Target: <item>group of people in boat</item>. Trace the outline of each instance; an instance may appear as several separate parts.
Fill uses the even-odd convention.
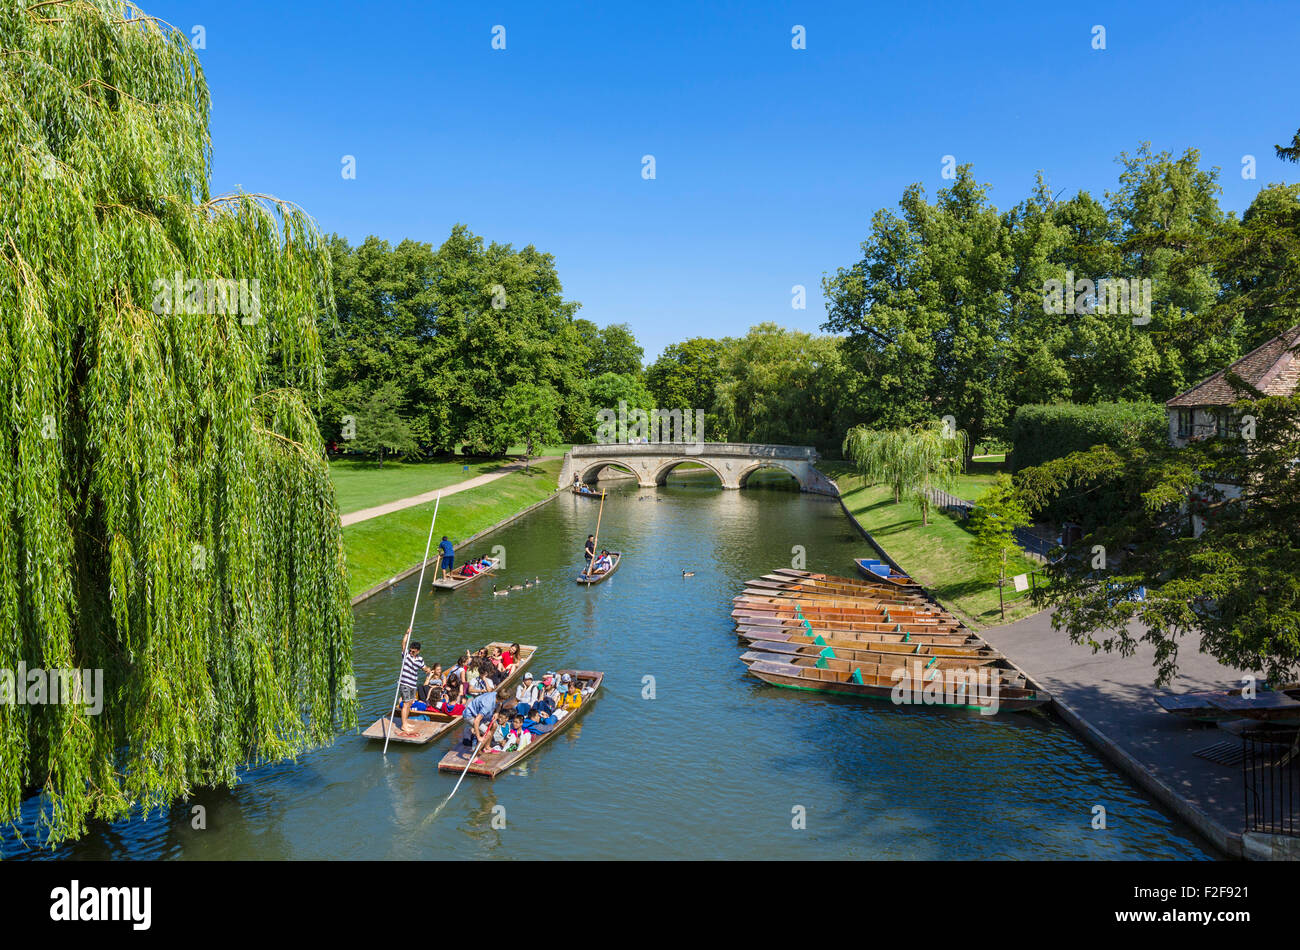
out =
[[[439,570],[444,578],[453,573],[455,558],[454,545],[445,534],[438,545],[440,556]],[[490,557],[481,555],[470,559],[455,573],[462,577],[470,577],[496,566],[495,560]]]
[[[586,574],[601,574],[609,571],[613,565],[613,557],[607,549],[602,549],[599,556],[595,555],[595,535],[589,535],[584,547],[584,558],[588,565]]]
[[[594,689],[590,686],[582,687],[569,673],[557,674],[549,671],[537,683],[530,672],[525,672],[523,682],[516,688],[514,697],[499,697],[496,693],[484,694],[471,700],[462,715],[467,724],[461,745],[472,749],[482,747],[482,752],[498,754],[524,749],[536,738],[553,730],[564,718],[578,710]]]
[[[420,653],[421,642],[410,642],[403,662],[399,680],[400,724],[397,735],[413,737],[419,734],[407,724],[412,715],[437,713],[461,717],[472,701],[483,695],[495,695],[495,689],[511,675],[519,659],[520,645],[514,642],[507,650],[495,646],[482,648],[474,653],[464,652],[454,666],[444,672],[441,664],[426,665]],[[421,672],[425,674],[423,684],[419,682]]]
[[[583,482],[580,475],[575,473],[573,485],[573,490],[582,494],[600,494],[593,490],[590,486]]]

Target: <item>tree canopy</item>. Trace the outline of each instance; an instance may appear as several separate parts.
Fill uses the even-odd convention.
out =
[[[199,787],[234,782],[239,766],[294,755],[331,739],[338,724],[352,722],[351,623],[339,520],[315,417],[324,368],[316,318],[333,312],[328,253],[308,215],[291,204],[254,195],[210,196],[209,94],[188,38],[116,0],[52,1],[0,8],[0,507],[0,669],[102,670],[104,703],[97,716],[80,703],[0,704],[0,820],[12,820],[27,789],[42,791],[50,842],[79,834],[88,818],[119,819],[134,806],[158,807]]]

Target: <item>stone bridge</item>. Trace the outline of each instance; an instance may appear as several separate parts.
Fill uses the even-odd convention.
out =
[[[741,489],[753,473],[761,469],[781,469],[794,477],[803,491],[837,495],[835,486],[814,467],[820,457],[812,447],[737,443],[658,442],[634,444],[622,443],[574,446],[565,456],[559,479],[559,487],[572,485],[575,475],[587,482],[595,482],[604,473],[618,477],[632,473],[642,488],[663,485],[671,470],[684,463],[693,463],[704,466],[716,474],[725,489]],[[612,466],[628,471],[606,473]]]

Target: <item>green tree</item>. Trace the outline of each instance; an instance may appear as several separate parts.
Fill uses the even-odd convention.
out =
[[[1007,578],[1008,558],[1019,550],[1014,531],[1029,526],[1029,515],[1024,511],[1009,475],[1000,474],[982,496],[970,517],[970,529],[973,535],[972,557],[984,577],[998,585],[1002,620],[1006,619],[1003,591]]]
[[[398,386],[391,381],[376,389],[364,403],[355,421],[356,435],[350,446],[360,453],[377,456],[380,469],[387,453],[400,456],[415,452],[418,446],[409,426],[401,414],[402,395]]]
[[[725,348],[722,341],[705,338],[693,338],[682,342],[669,345],[646,371],[645,383],[656,406],[665,409],[679,409],[693,413],[698,409],[705,412],[707,438],[717,438],[720,430],[714,409],[721,361]]]
[[[505,398],[505,416],[509,442],[524,441],[526,469],[537,448],[543,445],[560,441],[560,433],[558,428],[559,408],[559,397],[549,385],[540,386],[530,383],[518,383],[507,392]]]
[[[927,203],[922,185],[909,186],[900,202],[901,215],[880,211],[873,217],[871,237],[862,245],[862,260],[827,277],[823,283],[828,309],[827,330],[848,335],[844,344],[850,368],[859,376],[862,397],[856,413],[889,428],[912,425],[940,414],[952,414],[976,442],[990,432],[1001,433],[1010,414],[1008,362],[1010,251],[1003,221],[987,200],[987,187],[977,184],[968,165],[963,165],[951,187],[939,190],[935,203]]]
[[[607,373],[587,381],[585,388],[585,428],[580,430],[583,441],[591,442],[597,438],[598,413],[613,412],[616,420],[622,406],[629,416],[625,423],[630,424],[632,411],[639,409],[648,412],[654,407],[652,398],[641,381],[634,376],[612,373]]]
[[[252,195],[210,196],[209,90],[187,36],[117,0],[0,5],[0,381],[0,512],[0,667],[102,671],[102,711],[66,702],[31,705],[0,701],[0,822],[13,821],[25,792],[39,788],[48,807],[36,832],[52,843],[81,834],[90,817],[110,821],[159,808],[199,787],[236,783],[240,767],[292,757],[332,740],[339,726],[352,724],[351,618],[338,512],[315,416],[323,371],[317,317],[332,312],[328,252],[312,219],[292,204]]]
[[[861,425],[848,431],[843,444],[843,452],[854,461],[860,473],[873,483],[888,485],[893,491],[895,504],[902,500],[903,494],[911,494],[921,510],[923,525],[928,525],[928,515],[932,504],[930,494],[935,491],[951,491],[955,486],[956,479],[963,471],[969,452],[969,436],[962,430],[954,430],[944,422],[891,430],[873,430]]]
[[[809,444],[826,451],[838,446],[845,423],[841,409],[843,367],[839,339],[780,328],[772,323],[762,323],[752,328],[743,338],[725,340],[720,357],[715,405],[720,435],[731,441],[802,445]]]

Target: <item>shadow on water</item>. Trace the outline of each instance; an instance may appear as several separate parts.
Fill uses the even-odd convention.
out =
[[[913,710],[767,686],[746,675],[729,612],[744,581],[790,563],[801,550],[810,569],[850,574],[865,545],[832,499],[783,490],[781,477],[760,473],[745,491],[722,491],[713,478],[678,471],[656,490],[611,481],[601,527],[601,546],[625,552],[618,573],[589,589],[574,583],[597,512],[589,500],[564,495],[485,540],[507,551],[503,582],[539,578],[540,585],[494,598],[489,585],[422,595],[416,627],[427,660],[448,663],[462,651],[495,639],[535,644],[534,675],[567,667],[605,670],[605,689],[571,728],[495,781],[468,775],[454,798],[430,821],[457,781],[436,768],[453,735],[426,746],[381,747],[350,733],[297,761],[247,770],[238,786],[202,792],[151,817],[93,826],[82,841],[54,850],[56,858],[284,858],[425,860],[450,857],[577,858],[1202,858],[1208,856],[1189,831],[1159,810],[1054,720],[1042,715],[981,716],[957,711]],[[414,577],[355,608],[354,662],[362,708],[374,714],[391,704],[397,657],[414,593]],[[1095,803],[1108,808],[1108,831],[1089,827]],[[194,827],[194,804],[205,808],[206,828]],[[5,857],[31,857],[9,839]]]

